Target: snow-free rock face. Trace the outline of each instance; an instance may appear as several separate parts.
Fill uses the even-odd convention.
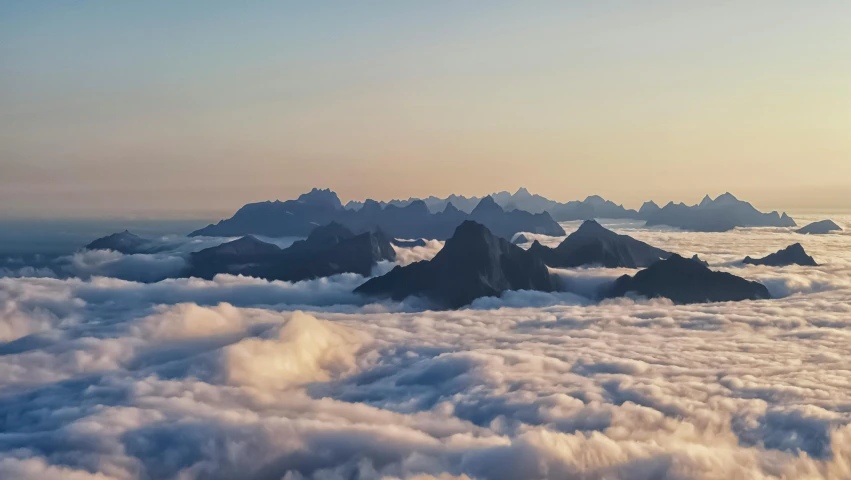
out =
[[[747,264],[771,266],[786,266],[790,265],[813,266],[818,266],[815,260],[805,252],[804,248],[799,242],[777,252],[762,258],[754,259],[749,256],[744,259],[743,263]]]
[[[529,290],[552,291],[556,288],[555,281],[542,261],[523,249],[492,233],[485,226],[473,221],[464,221],[432,260],[417,262],[404,267],[398,266],[383,276],[371,279],[354,291],[368,296],[387,297],[398,300],[411,296],[425,297],[441,308],[459,308],[470,303],[478,297],[497,296],[507,290]]]
[[[806,234],[828,234],[835,231],[842,231],[841,227],[834,222],[830,220],[824,220],[822,221],[814,222],[796,231],[797,233]]]
[[[728,231],[738,227],[792,227],[797,225],[788,215],[776,212],[764,213],[760,212],[749,203],[738,199],[730,193],[726,193],[713,200],[707,195],[698,205],[688,206],[682,203],[676,204],[672,202],[654,212],[651,206],[646,209],[646,222],[647,226],[665,225],[693,231],[712,232],[719,232]]]
[[[640,268],[648,266],[661,259],[669,257],[670,253],[654,247],[625,235],[620,235],[605,228],[595,221],[589,219],[581,225],[578,230],[570,235],[559,245],[555,248],[546,247],[538,242],[534,242],[529,251],[542,260],[550,267],[569,268],[590,265],[598,265],[609,268],[625,267],[630,268]]]
[[[340,224],[333,223],[317,228],[304,240],[293,243],[289,248],[283,249],[250,236],[191,254],[190,267],[186,275],[209,279],[220,273],[239,274],[272,280],[298,281],[329,276],[342,273],[356,273],[367,277],[378,261],[395,261],[395,252],[388,238],[381,232],[372,232],[356,235]]]
[[[713,271],[701,263],[674,254],[666,260],[661,260],[632,276],[625,275],[617,280],[604,293],[605,297],[619,297],[632,293],[649,298],[660,297],[667,298],[678,304],[682,304],[752,300],[771,298],[767,288],[760,283],[747,280],[729,273]]]

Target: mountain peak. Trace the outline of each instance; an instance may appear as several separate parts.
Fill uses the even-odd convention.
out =
[[[598,235],[601,233],[614,233],[604,227],[594,220],[585,220],[580,226],[575,233],[587,234],[591,234]]]
[[[343,206],[336,193],[329,189],[323,189],[313,188],[310,192],[303,194],[298,197],[297,201],[304,203],[320,206],[327,206],[335,209],[336,210],[342,210]]]
[[[521,187],[514,193],[513,197],[530,197],[531,195],[529,191],[524,187]]]
[[[490,195],[489,196],[483,197],[471,214],[473,215],[485,213],[502,212],[503,210]]]
[[[605,199],[598,195],[589,195],[591,196],[587,196],[583,203],[586,203],[594,205],[601,205],[606,203]]]
[[[714,201],[714,203],[715,203],[738,202],[739,200],[733,195],[729,192],[727,192],[717,197]]]
[[[705,206],[711,204],[713,201],[709,195],[707,194],[700,203],[699,206]]]

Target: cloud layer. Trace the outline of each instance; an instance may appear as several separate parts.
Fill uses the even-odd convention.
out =
[[[763,281],[784,298],[750,302],[678,306],[664,300],[617,299],[597,304],[582,295],[603,278],[624,273],[589,269],[556,272],[573,281],[573,293],[509,292],[500,299],[480,299],[469,309],[446,312],[423,311],[414,304],[369,304],[349,292],[364,279],[354,275],[292,284],[225,275],[210,281],[179,279],[147,284],[96,276],[87,279],[0,278],[0,479],[341,479],[346,478],[501,479],[838,479],[851,477],[851,286],[851,236],[801,237],[787,232],[760,229],[719,234],[696,234],[622,226],[618,228],[662,248],[701,256],[718,268]],[[776,268],[738,266],[735,260],[776,250],[798,240],[824,266]]]

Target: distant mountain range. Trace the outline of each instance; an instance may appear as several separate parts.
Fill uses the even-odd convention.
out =
[[[661,208],[653,202],[646,202],[637,212],[597,196],[589,196],[585,200],[560,203],[552,201],[521,188],[516,193],[500,192],[482,198],[453,195],[444,199],[434,197],[383,202],[369,199],[363,202],[350,202],[344,207],[334,191],[315,189],[294,200],[254,203],[243,206],[230,218],[192,232],[189,236],[232,236],[261,235],[271,237],[306,236],[317,226],[337,222],[358,233],[379,229],[394,238],[425,238],[442,240],[450,237],[456,227],[466,220],[474,220],[486,226],[494,233],[509,240],[520,231],[561,237],[565,233],[557,222],[602,218],[644,220],[648,226],[670,226],[692,231],[723,232],[738,227],[791,227],[797,225],[788,215],[776,212],[764,213],[727,192],[714,200],[707,195],[699,204],[691,206],[671,202]]]
[[[531,232],[544,235],[561,236],[566,233],[547,212],[535,214],[520,210],[506,211],[491,197],[483,197],[470,213],[462,212],[449,202],[441,212],[431,213],[423,200],[416,200],[405,206],[390,204],[383,205],[368,199],[359,210],[344,209],[336,194],[329,190],[314,189],[296,200],[254,203],[244,206],[232,217],[191,233],[190,236],[231,236],[260,235],[272,237],[295,236],[307,236],[316,226],[336,222],[355,232],[380,230],[390,237],[408,239],[426,238],[442,240],[451,236],[456,227],[466,220],[470,219],[484,224],[496,234],[510,240],[517,232]]]
[[[506,191],[499,192],[489,195],[497,204],[507,211],[516,210],[521,210],[532,213],[539,213],[548,212],[557,221],[586,220],[596,218],[640,218],[637,211],[628,209],[595,195],[587,197],[585,200],[560,203],[536,194],[531,194],[526,188],[520,188],[513,194]],[[432,196],[424,199],[410,198],[406,200],[392,200],[388,202],[376,202],[383,206],[392,205],[399,207],[404,207],[418,201],[423,201],[431,212],[442,212],[449,203],[463,212],[471,213],[483,197],[466,197],[453,194],[445,198],[440,198]],[[344,206],[348,209],[358,210],[371,200],[365,202],[351,201]]]
[[[646,226],[666,225],[692,231],[711,232],[719,232],[728,231],[738,227],[796,227],[796,222],[785,213],[781,214],[775,211],[770,213],[762,213],[748,203],[738,199],[730,193],[726,193],[713,200],[707,195],[698,205],[688,206],[682,203],[676,204],[672,202],[657,210],[650,203],[641,208],[647,213]]]
[[[708,195],[697,205],[689,206],[683,203],[671,202],[662,207],[651,201],[645,202],[638,211],[629,209],[596,195],[589,196],[585,200],[560,203],[532,193],[521,187],[514,194],[504,191],[490,195],[496,203],[506,210],[522,210],[532,213],[548,212],[557,222],[606,218],[611,219],[622,219],[645,220],[648,226],[665,225],[693,231],[727,231],[737,227],[792,227],[797,225],[787,214],[777,212],[761,213],[749,203],[739,200],[729,192],[712,199]],[[393,200],[383,204],[403,207],[418,201],[424,202],[430,211],[441,211],[450,203],[461,211],[472,212],[480,198],[452,195],[443,199],[432,196],[422,200],[411,198],[407,200]],[[350,202],[346,204],[346,209],[358,209],[363,207],[363,202]]]

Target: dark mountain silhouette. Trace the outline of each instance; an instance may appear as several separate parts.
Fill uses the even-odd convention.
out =
[[[432,260],[417,262],[404,267],[398,266],[384,276],[373,278],[357,288],[355,292],[367,295],[401,300],[409,296],[419,296],[426,297],[442,308],[459,308],[480,297],[497,296],[507,290],[532,290],[555,291],[555,281],[542,261],[521,248],[492,233],[482,224],[472,221],[464,221],[447,241],[444,247]]]
[[[537,194],[532,194],[525,188],[520,187],[514,194],[507,191],[496,192],[489,195],[500,206],[507,211],[520,210],[535,214],[549,212],[552,217],[558,221],[579,220],[598,218],[639,218],[637,211],[630,210],[597,196],[591,196],[582,201],[573,201],[566,203],[559,203]],[[445,198],[440,198],[433,196],[422,199],[431,213],[442,212],[449,203],[466,213],[470,213],[486,197],[467,197],[453,194]],[[406,200],[392,200],[388,202],[378,202],[381,206],[394,205],[398,207],[404,207],[420,199],[410,198]],[[362,208],[365,202],[348,202],[346,208],[356,210]]]
[[[605,228],[593,220],[587,220],[574,232],[555,248],[549,248],[535,241],[528,251],[542,260],[550,267],[571,268],[586,265],[599,265],[609,268],[623,267],[632,268],[646,267],[663,258],[667,258],[671,254],[625,235],[620,235]]]
[[[521,244],[526,243],[530,240],[525,236],[526,235],[520,234],[512,240],[512,243],[518,245],[516,244]]]
[[[190,267],[185,276],[211,279],[217,274],[222,273],[251,275],[250,270],[276,261],[280,258],[282,250],[276,245],[259,240],[252,236],[246,236],[233,241],[192,253],[190,257]]]
[[[822,221],[814,222],[796,231],[797,233],[806,234],[828,234],[834,231],[841,231],[842,229],[834,222],[830,220],[824,220]]]
[[[314,189],[310,192],[299,196],[297,200],[266,202],[248,204],[239,209],[234,216],[190,233],[189,236],[230,236],[261,235],[271,237],[306,236],[316,227],[336,220],[344,210],[336,194],[330,190]]]
[[[701,259],[700,258],[696,253],[691,259],[692,260],[701,264],[707,267],[709,267],[709,263]]]
[[[762,258],[754,259],[749,256],[744,259],[743,263],[747,264],[773,266],[786,266],[795,264],[805,266],[818,266],[815,260],[805,252],[804,248],[799,242],[777,252]]]
[[[778,212],[764,213],[760,212],[750,204],[739,200],[730,193],[726,193],[713,200],[707,195],[700,204],[693,206],[687,206],[682,203],[676,204],[672,202],[647,217],[646,222],[647,226],[666,225],[692,231],[711,232],[719,232],[728,231],[738,227],[764,227],[768,226],[783,227],[790,227],[796,225],[794,221],[783,212],[782,217]]]
[[[557,205],[557,202],[548,199],[538,194],[532,194],[525,188],[521,187],[513,194],[507,191],[498,192],[490,195],[496,202],[506,210],[521,210],[533,213],[539,213],[550,212],[553,207]]]
[[[770,298],[770,294],[764,285],[741,278],[726,272],[716,272],[696,261],[674,254],[666,260],[661,260],[632,276],[624,275],[612,284],[603,295],[610,298],[623,296],[630,292],[650,298],[659,297],[667,298],[678,304],[751,300]]]
[[[273,237],[292,236],[305,236],[316,226],[336,222],[344,225],[354,232],[365,232],[379,230],[394,238],[423,238],[443,240],[451,236],[456,227],[469,218],[485,224],[496,234],[508,238],[521,231],[557,236],[565,234],[563,230],[547,213],[533,214],[523,211],[506,212],[489,197],[485,197],[469,215],[457,209],[452,203],[448,203],[440,213],[431,213],[423,200],[416,200],[402,207],[391,204],[384,206],[374,200],[366,200],[359,210],[345,210],[334,192],[315,189],[293,201],[256,203],[244,206],[231,218],[191,233],[190,236],[202,235],[227,236],[261,235]]]
[[[393,238],[416,238],[445,239],[449,237],[455,229],[466,217],[465,213],[452,209],[439,213],[431,213],[423,201],[417,200],[404,207],[389,205],[383,207],[375,201],[367,200],[362,208],[356,211],[350,210],[345,211],[337,217],[339,222],[345,225],[353,231],[358,232],[380,229]]]
[[[599,218],[638,219],[640,214],[635,210],[627,209],[622,206],[596,195],[592,195],[581,201],[574,201],[557,204],[549,210],[554,219],[562,221],[589,220]]]
[[[209,279],[220,273],[240,274],[272,280],[297,281],[334,275],[341,273],[356,273],[367,277],[377,262],[384,260],[395,261],[395,252],[386,236],[381,232],[369,232],[357,235],[342,225],[333,222],[327,225],[315,228],[306,239],[293,243],[289,248],[283,249],[250,236],[191,254],[190,269],[186,275]]]
[[[638,212],[638,217],[645,220],[654,214],[658,212],[661,208],[653,201],[649,201],[644,203],[641,207]]]
[[[491,196],[484,197],[469,215],[469,219],[484,225],[493,233],[509,240],[518,232],[528,232],[553,236],[560,236],[566,234],[561,226],[557,224],[547,212],[534,214],[522,210],[504,211]]]
[[[91,250],[111,250],[126,254],[153,253],[164,250],[164,247],[156,244],[151,239],[140,237],[126,230],[108,236],[96,239],[84,247],[84,249]]]

